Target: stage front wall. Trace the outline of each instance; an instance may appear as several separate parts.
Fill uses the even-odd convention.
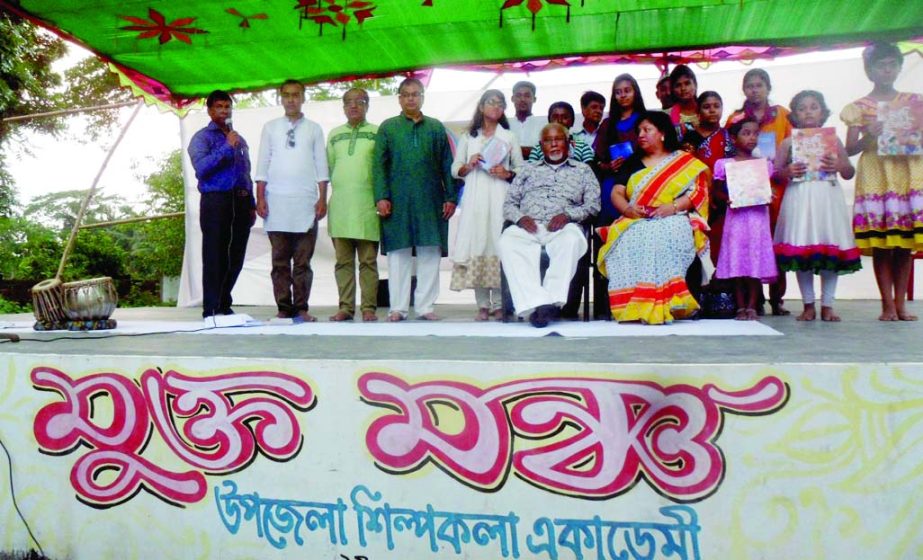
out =
[[[0,437],[11,455],[16,502],[46,555],[58,559],[427,559],[781,559],[923,558],[923,509],[919,504],[923,464],[923,370],[920,365],[618,365],[411,361],[332,361],[5,355],[0,383]],[[36,548],[14,506],[6,465],[0,471],[0,552]]]

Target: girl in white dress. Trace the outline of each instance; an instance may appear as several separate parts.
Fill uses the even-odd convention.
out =
[[[478,309],[476,320],[485,321],[492,317],[502,319],[502,303],[500,289],[500,265],[497,248],[503,224],[503,207],[509,183],[523,164],[522,154],[516,138],[510,131],[505,113],[506,103],[503,93],[498,90],[487,90],[481,97],[467,133],[460,139],[452,166],[452,175],[465,181],[459,209],[460,214],[453,258],[454,266],[450,288],[455,291],[474,288]]]
[[[852,227],[852,219],[843,191],[836,178],[837,173],[845,179],[853,178],[855,171],[839,138],[835,153],[825,153],[820,159],[820,170],[829,176],[825,179],[806,180],[808,169],[806,163],[792,159],[792,138],[786,138],[778,148],[775,168],[778,176],[789,181],[783,200],[774,237],[774,248],[780,270],[795,270],[805,309],[796,319],[803,321],[813,321],[816,317],[813,275],[820,275],[822,293],[821,318],[825,321],[840,321],[833,308],[838,275],[848,274],[861,269],[860,253],[855,244]],[[820,128],[831,114],[820,92],[806,90],[799,93],[792,99],[790,120],[796,129]]]

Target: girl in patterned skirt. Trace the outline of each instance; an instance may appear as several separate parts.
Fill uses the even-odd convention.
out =
[[[923,250],[923,156],[907,155],[879,155],[878,136],[883,132],[883,124],[878,119],[879,104],[893,104],[923,103],[921,95],[898,92],[894,87],[903,59],[901,52],[894,44],[880,43],[867,47],[863,53],[864,71],[874,85],[871,93],[843,108],[839,118],[848,126],[845,150],[850,156],[861,153],[857,168],[853,225],[857,245],[864,254],[871,254],[882,303],[881,321],[916,320],[906,309],[906,296],[912,262],[910,252]]]

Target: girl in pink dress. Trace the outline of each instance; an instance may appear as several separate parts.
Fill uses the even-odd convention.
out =
[[[738,308],[736,320],[757,320],[757,301],[762,291],[761,283],[771,283],[778,275],[770,229],[768,204],[736,208],[729,207],[726,215],[720,253],[715,276],[719,279],[735,279],[735,292]],[[727,179],[726,171],[727,163],[756,159],[752,152],[756,148],[759,132],[759,124],[753,118],[744,118],[731,125],[728,130],[736,150],[736,157],[718,160],[715,165],[714,179],[725,184]],[[772,177],[772,163],[767,159],[768,175]]]

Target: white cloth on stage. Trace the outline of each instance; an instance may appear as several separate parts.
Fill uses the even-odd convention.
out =
[[[319,197],[318,182],[330,180],[323,131],[318,124],[304,117],[293,122],[285,116],[266,122],[263,128],[255,177],[255,181],[266,183],[266,199],[270,214],[264,219],[264,231],[305,233],[313,227],[315,215],[314,207]]]
[[[439,293],[439,268],[442,252],[439,246],[416,247],[416,270],[417,284],[414,293],[414,306],[417,316],[433,312],[433,307]],[[403,317],[407,317],[410,303],[411,283],[413,264],[413,248],[408,248],[389,251],[387,255],[389,271],[388,283],[390,298],[390,313],[399,312]]]
[[[508,227],[502,234],[499,245],[502,265],[517,314],[526,315],[541,305],[563,305],[567,299],[570,282],[577,269],[579,259],[587,252],[587,242],[584,232],[575,223],[567,223],[564,228],[555,232],[548,232],[545,226],[540,224],[537,233],[533,235],[516,225]],[[549,256],[549,266],[542,281],[540,271],[540,261],[542,246]]]

